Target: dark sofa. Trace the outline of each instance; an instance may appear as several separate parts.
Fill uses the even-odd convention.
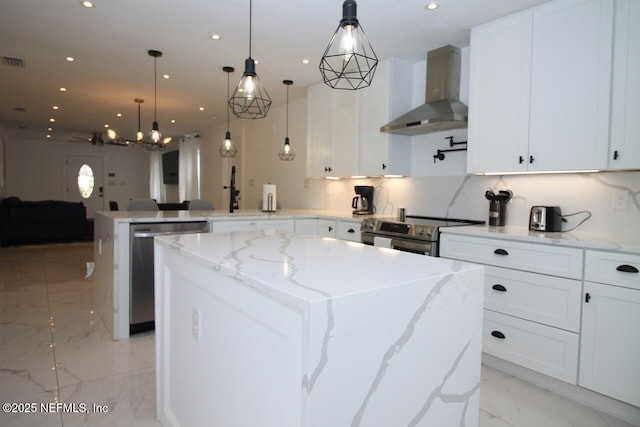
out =
[[[9,197],[0,201],[0,245],[4,247],[11,244],[28,243],[39,243],[59,241],[77,241],[86,239],[88,224],[86,217],[86,208],[82,202],[50,201],[23,201],[16,197]]]

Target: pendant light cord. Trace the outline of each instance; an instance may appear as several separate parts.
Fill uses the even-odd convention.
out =
[[[154,122],[157,122],[157,76],[156,65],[157,59],[158,58],[154,57]]]
[[[288,138],[288,127],[289,109],[289,85],[287,85],[287,95],[286,114],[286,135]]]
[[[250,0],[250,16],[249,35],[249,55],[250,59],[252,57],[251,54],[252,36],[252,0]]]
[[[227,100],[229,100],[229,85],[230,73],[231,72],[227,71]],[[229,132],[229,110],[230,108],[228,104],[226,109],[227,117],[227,132]]]

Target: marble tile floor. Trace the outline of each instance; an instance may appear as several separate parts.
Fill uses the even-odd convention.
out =
[[[0,427],[43,426],[81,426],[156,427],[160,425],[155,419],[155,348],[153,333],[138,334],[127,340],[113,342],[93,306],[92,277],[86,277],[87,263],[92,260],[93,242],[0,248],[0,403],[36,405],[36,413],[15,413],[3,411],[0,415]],[[630,427],[626,423],[535,387],[495,369],[483,367],[480,399],[481,403],[480,427]],[[49,413],[42,413],[42,404],[48,404]]]

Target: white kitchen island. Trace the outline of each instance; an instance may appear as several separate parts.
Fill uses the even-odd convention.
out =
[[[303,427],[478,426],[484,267],[310,235],[265,230],[256,231],[159,237],[155,241],[155,281],[158,418],[164,426],[199,427],[205,425],[231,427]]]

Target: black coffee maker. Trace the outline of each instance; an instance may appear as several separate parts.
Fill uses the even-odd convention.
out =
[[[352,199],[352,208],[354,208],[353,215],[369,215],[374,213],[373,204],[373,200],[374,186],[354,186],[354,190],[357,196]]]

